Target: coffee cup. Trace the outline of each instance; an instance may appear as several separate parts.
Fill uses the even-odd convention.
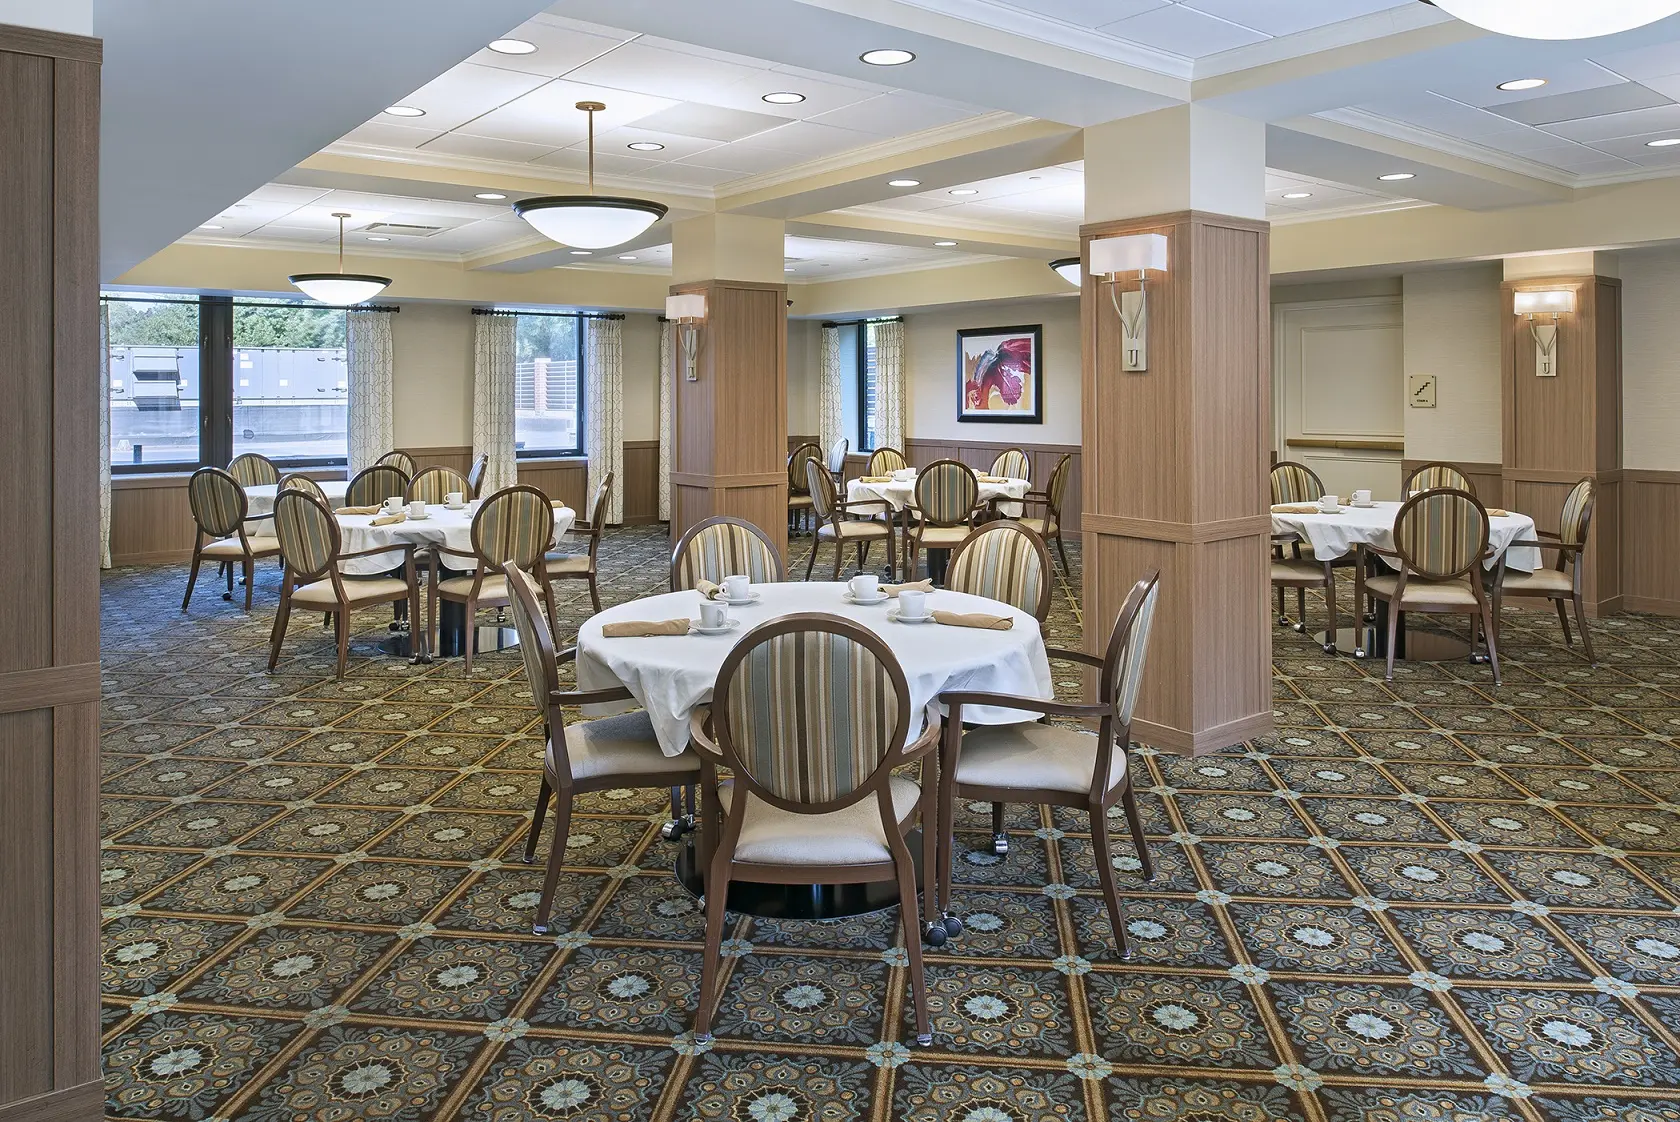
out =
[[[408,513],[410,517],[419,518],[424,518],[427,512],[426,509],[427,504],[421,500],[413,500],[408,503]]]
[[[727,607],[724,603],[712,600],[703,600],[700,605],[700,617],[702,626],[711,629],[720,628],[725,624]]]
[[[854,599],[861,601],[873,601],[879,598],[879,578],[873,574],[857,574],[849,583],[850,590]]]
[[[1372,492],[1367,489],[1358,489],[1353,492],[1353,502],[1357,505],[1366,505],[1372,503]]]
[[[463,492],[450,492],[445,494],[445,506],[451,509],[459,509],[463,504]]]
[[[750,594],[750,582],[748,577],[744,575],[730,575],[725,577],[723,583],[726,599],[737,602],[746,600]]]
[[[403,506],[403,499],[399,496],[385,498],[383,505],[384,510],[388,514],[394,514],[401,510]]]
[[[1328,512],[1334,512],[1339,510],[1339,496],[1331,494],[1324,494],[1318,501],[1318,505],[1321,511]]]
[[[905,619],[922,619],[927,616],[926,593],[918,590],[904,590],[899,593],[899,617]]]

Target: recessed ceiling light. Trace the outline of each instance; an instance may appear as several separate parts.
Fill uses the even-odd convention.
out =
[[[1415,178],[1415,173],[1405,172],[1391,173],[1382,175],[1377,178],[1382,181],[1398,181],[1409,180]]]
[[[474,195],[477,199],[490,201],[503,200],[507,198],[506,194],[495,192],[481,192]]]
[[[382,111],[386,114],[401,117],[419,117],[425,115],[425,111],[417,107],[405,105],[393,105]]]
[[[920,181],[913,179],[894,179],[888,181],[888,185],[897,188],[905,188],[916,187],[920,185]]]
[[[1667,147],[1680,145],[1680,138],[1664,138],[1647,142],[1647,147]]]
[[[859,56],[864,63],[877,66],[893,66],[905,64],[914,60],[917,56],[912,52],[900,49],[875,49],[866,52]]]
[[[979,193],[977,189],[965,188],[959,188],[957,189],[951,189],[948,193],[954,196],[968,196],[975,195]]]
[[[773,104],[796,104],[807,100],[804,94],[788,91],[768,93],[762,96],[761,100]]]
[[[212,230],[220,230],[224,228],[222,225],[208,223],[199,225],[199,229]]]
[[[620,255],[618,259],[622,261],[635,261],[639,259],[636,255]]]
[[[571,255],[577,255],[581,256],[586,255],[592,255],[592,251],[581,249],[573,249],[569,251]]]
[[[533,43],[524,40],[509,38],[494,40],[487,47],[494,52],[509,55],[525,55],[535,53],[538,47]]]
[[[367,238],[368,241],[377,242],[387,242],[391,239],[385,236],[369,235]]]
[[[792,267],[785,267],[784,270],[785,273],[792,273],[796,270]]]
[[[1312,197],[1312,192],[1298,191],[1296,192],[1289,192],[1282,195],[1282,198],[1288,200],[1295,200],[1304,199]]]
[[[1547,84],[1547,80],[1542,78],[1524,78],[1501,83],[1497,86],[1498,90],[1511,92],[1528,90],[1541,87]]]
[[[958,245],[958,242],[951,240],[940,240],[933,243],[934,246],[939,247],[953,247]]]
[[[665,146],[661,143],[648,141],[642,141],[638,142],[632,142],[626,145],[628,149],[636,151],[656,151],[663,150]]]

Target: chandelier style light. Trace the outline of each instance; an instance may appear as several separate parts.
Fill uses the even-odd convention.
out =
[[[588,115],[588,173],[589,195],[545,196],[522,200],[514,205],[515,212],[546,237],[565,246],[591,250],[615,247],[635,238],[668,213],[664,204],[639,199],[594,195],[594,114],[607,108],[602,102],[581,101],[575,107]]]
[[[391,284],[390,278],[368,274],[346,273],[343,266],[344,244],[344,221],[351,216],[348,212],[334,212],[332,216],[339,220],[338,255],[338,271],[334,273],[305,273],[291,275],[288,281],[312,299],[330,305],[351,305],[369,300]]]
[[[1680,3],[1675,0],[1430,0],[1435,6],[1461,20],[1499,34],[1529,39],[1566,40],[1593,38],[1637,28],[1680,12]]]

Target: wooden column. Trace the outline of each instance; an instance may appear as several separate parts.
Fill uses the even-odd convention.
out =
[[[1269,226],[1260,221],[1187,211],[1086,225],[1081,232],[1087,262],[1093,238],[1157,232],[1169,238],[1169,268],[1148,276],[1148,371],[1122,372],[1119,322],[1105,282],[1087,270],[1082,293],[1084,618],[1088,649],[1100,652],[1131,584],[1149,567],[1162,571],[1160,602],[1133,734],[1141,743],[1190,754],[1217,750],[1271,730],[1267,465],[1270,451]],[[1117,282],[1122,290],[1138,287],[1135,277]]]
[[[1581,275],[1508,281],[1502,285],[1502,351],[1503,503],[1534,518],[1540,530],[1556,532],[1563,500],[1578,480],[1590,477],[1598,488],[1583,572],[1587,611],[1598,616],[1622,610],[1622,415],[1621,282],[1613,277]],[[1570,288],[1576,293],[1576,310],[1557,318],[1556,377],[1536,376],[1536,347],[1527,318],[1513,313],[1516,291]],[[1556,554],[1546,554],[1545,563],[1552,564]]]
[[[17,584],[0,602],[0,887],[5,893],[0,919],[0,1118],[50,1122],[101,1118],[104,1098],[100,1080],[98,754],[99,713],[98,456],[99,365],[97,215],[100,42],[93,39],[0,25],[0,399],[0,478],[7,480],[7,528],[0,535],[0,566]]]

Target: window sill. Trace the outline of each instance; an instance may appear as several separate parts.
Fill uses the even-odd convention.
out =
[[[516,456],[516,466],[532,465],[536,466],[577,464],[586,466],[588,459],[587,455],[583,453],[559,453],[555,454],[541,453]]]

